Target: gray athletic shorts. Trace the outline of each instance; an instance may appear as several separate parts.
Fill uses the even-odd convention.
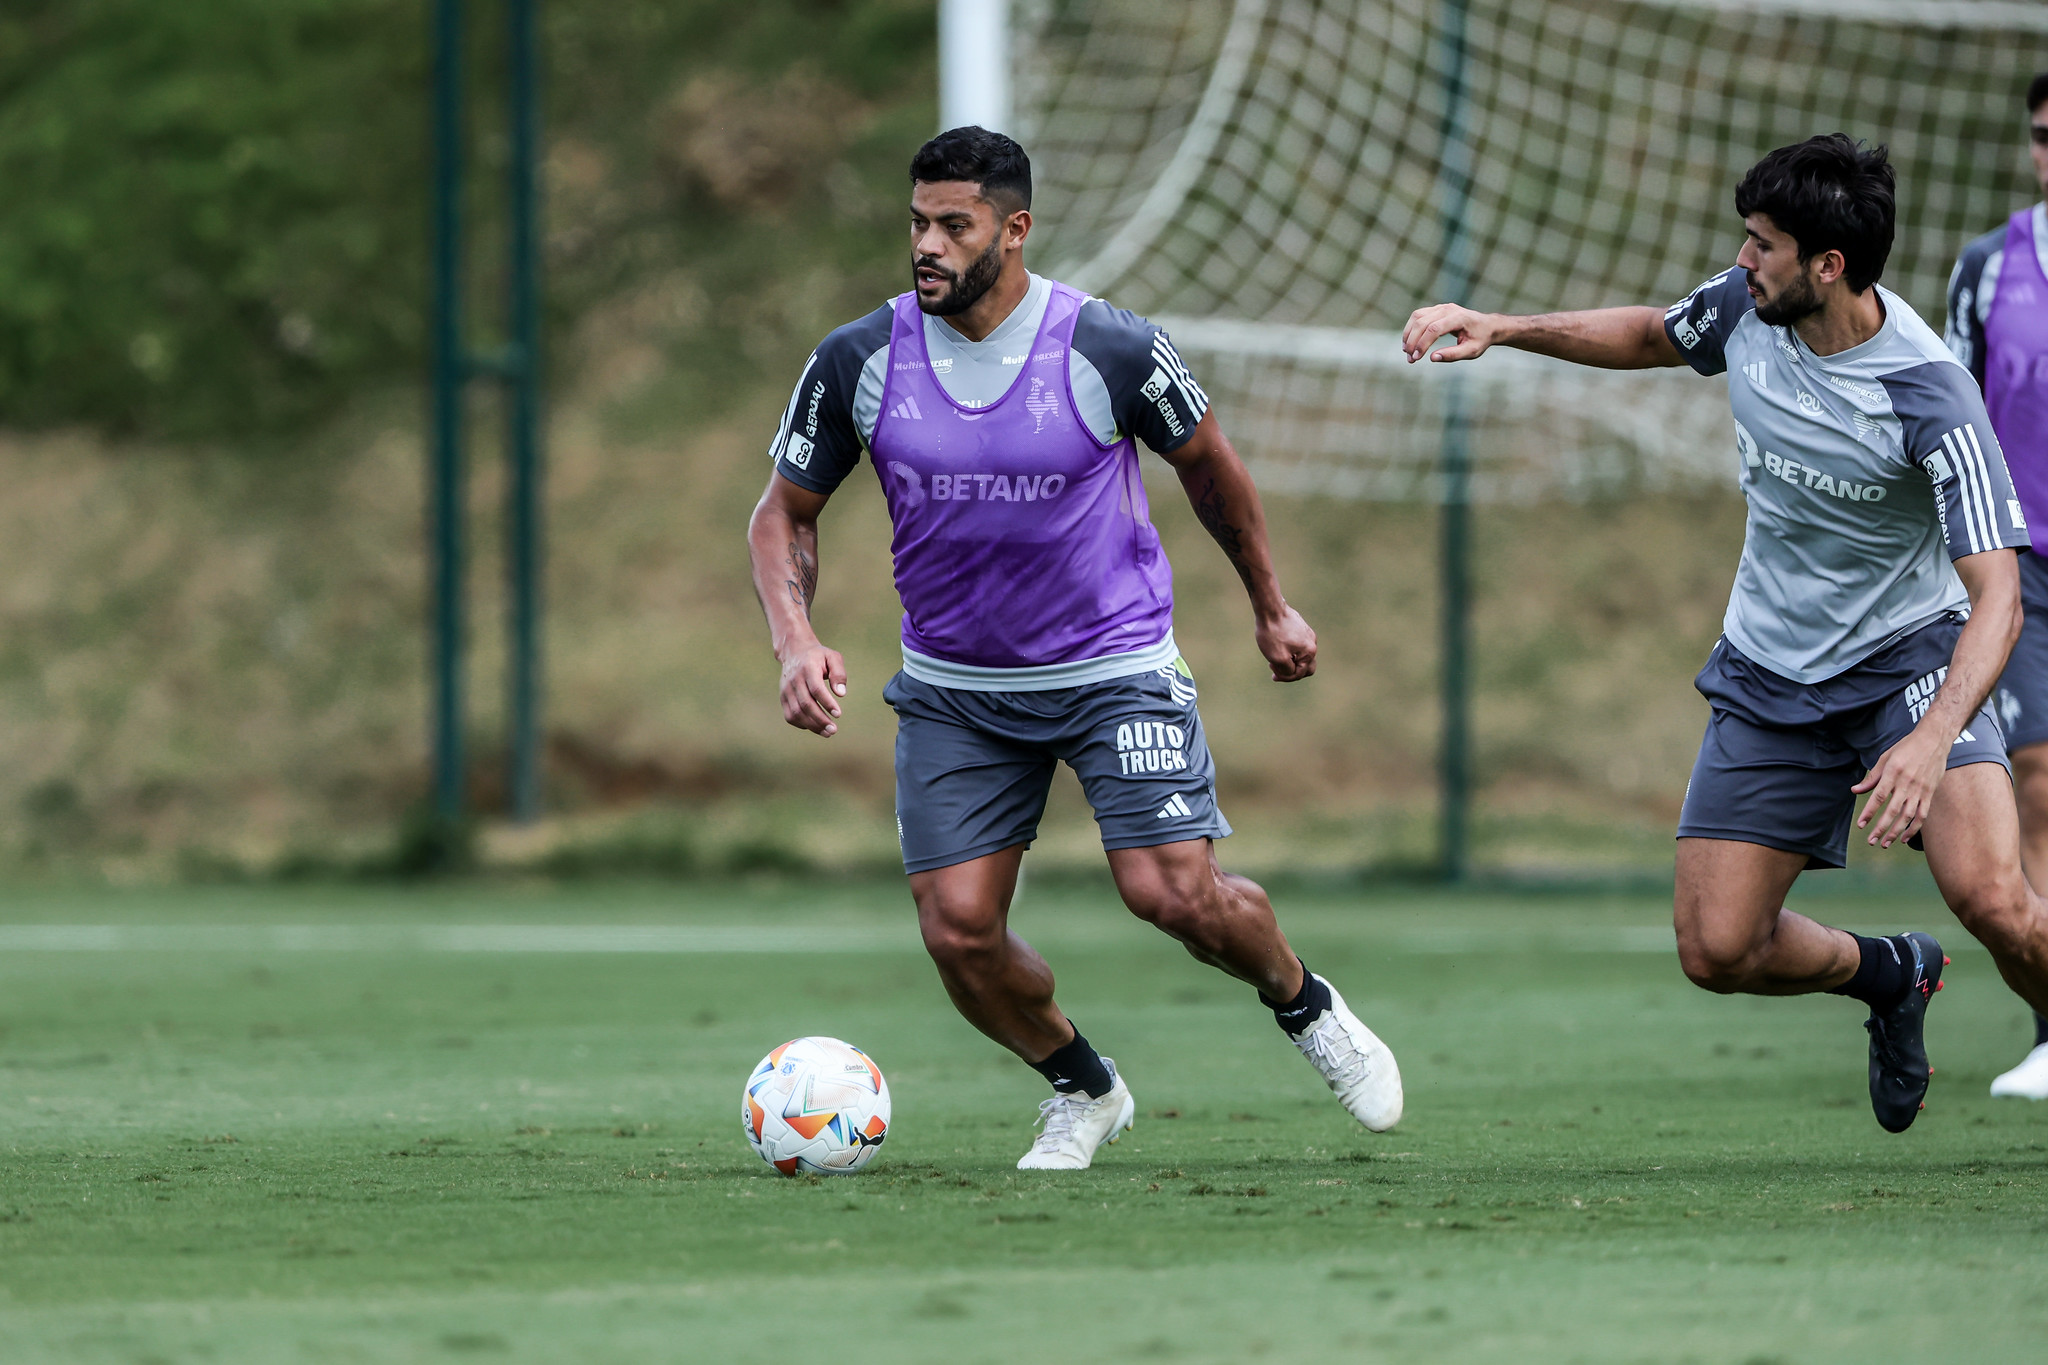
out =
[[[1941,684],[1963,622],[1953,614],[1896,640],[1840,675],[1814,684],[1798,684],[1751,661],[1724,639],[1717,643],[1695,684],[1713,707],[1681,812],[1678,837],[1726,838],[1808,855],[1808,868],[1842,868],[1857,796],[1850,790],[1880,755],[1912,730]],[[2008,767],[2003,733],[1987,704],[1952,746],[1948,768],[1989,761]]]
[[[935,686],[898,673],[882,694],[899,716],[896,756],[898,829],[905,869],[913,873],[959,863],[1035,840],[1057,761],[1073,768],[1094,811],[1106,851],[1229,835],[1232,831],[1216,806],[1214,765],[1197,711],[1194,681],[1183,664],[1095,684],[1047,691],[981,692]]]
[[[2012,751],[2048,741],[2048,559],[2025,549],[2018,554],[2025,623],[1994,694],[1995,707]]]

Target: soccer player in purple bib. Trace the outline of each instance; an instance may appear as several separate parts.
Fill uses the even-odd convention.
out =
[[[1141,440],[1174,468],[1200,519],[1242,577],[1254,608],[1256,641],[1277,682],[1298,682],[1314,673],[1316,635],[1281,596],[1253,483],[1166,335],[1142,319],[1026,270],[1022,253],[1032,225],[1030,161],[1010,138],[972,126],[942,133],[910,163],[913,290],[829,335],[807,363],[771,448],[775,468],[749,528],[753,575],[781,667],[781,702],[789,725],[833,736],[849,684],[844,662],[812,629],[818,518],[834,490],[868,453],[891,515],[904,666],[882,693],[898,714],[896,814],[923,940],[956,1007],[973,1025],[1038,1071],[1053,1087],[1021,1169],[1081,1169],[1133,1124],[1134,1103],[1125,1081],[1057,1006],[1049,966],[1006,922],[1022,856],[1035,837],[1057,761],[1073,767],[1094,810],[1116,886],[1130,911],[1182,942],[1193,956],[1255,987],[1283,1029],[1360,1123],[1382,1132],[1401,1117],[1403,1089],[1392,1053],[1291,950],[1262,888],[1219,868],[1211,841],[1226,835],[1191,674],[1173,641],[1171,571],[1151,522],[1135,442]]]
[[[2048,71],[2035,76],[2026,91],[2032,164],[2043,198],[1966,246],[1951,277],[1948,293],[1947,343],[1982,388],[1990,422],[2004,450],[2016,492],[2031,526],[2048,527]],[[2018,801],[2022,853],[2028,877],[2037,890],[2048,890],[2048,559],[2029,549],[2018,555],[2024,623],[1995,695],[1995,706],[2005,730]],[[2020,1064],[1992,1081],[1991,1094],[2048,1100],[2048,1017],[2036,1010],[2034,1046]]]
[[[1458,363],[1502,344],[1608,369],[1686,366],[1728,379],[1737,474],[1748,507],[1745,541],[1720,639],[1695,683],[1712,708],[1677,827],[1675,925],[1682,968],[1698,986],[1721,993],[1845,995],[1868,1006],[1870,1098],[1880,1125],[1896,1133],[1913,1123],[1929,1084],[1923,1020],[1947,959],[1928,933],[1866,938],[1789,911],[1784,899],[1803,869],[1843,866],[1853,818],[1872,845],[1920,845],[1946,904],[1988,949],[2006,982],[2036,1009],[2048,1009],[2048,906],[2026,883],[2003,735],[1986,703],[2021,626],[2018,550],[2029,546],[2027,523],[1976,384],[1909,304],[1878,284],[1895,236],[1894,174],[1885,154],[1836,133],[1774,150],[1749,170],[1734,192],[1747,237],[1733,265],[1666,310],[1639,306],[1511,318],[1444,304],[1416,311],[1403,334],[1408,359]]]

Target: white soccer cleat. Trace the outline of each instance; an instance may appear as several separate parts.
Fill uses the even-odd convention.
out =
[[[1306,1031],[1288,1036],[1315,1067],[1349,1113],[1373,1133],[1391,1129],[1402,1116],[1404,1097],[1399,1070],[1391,1050],[1349,1010],[1340,993],[1324,979],[1319,977],[1330,990],[1331,1006]]]
[[[1088,1168],[1099,1145],[1113,1144],[1134,1125],[1134,1102],[1128,1089],[1108,1058],[1103,1059],[1114,1081],[1112,1089],[1098,1100],[1083,1093],[1057,1093],[1040,1104],[1040,1131],[1031,1149],[1017,1162],[1017,1169],[1077,1170]]]
[[[1995,1078],[1990,1084],[1990,1095],[1994,1097],[2016,1097],[2034,1100],[2048,1099],[2048,1042],[2034,1047],[2018,1065]]]

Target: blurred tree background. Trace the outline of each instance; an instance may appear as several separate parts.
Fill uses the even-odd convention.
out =
[[[17,872],[152,877],[378,866],[424,787],[422,372],[427,18],[421,0],[13,0],[0,14],[0,633],[0,864]],[[870,479],[850,480],[827,517],[818,619],[855,670],[847,727],[828,744],[785,729],[740,539],[773,422],[811,345],[903,287],[904,164],[936,120],[933,0],[557,0],[547,5],[546,261],[550,308],[549,819],[537,830],[487,829],[486,859],[559,871],[889,866],[893,719],[877,697],[896,655],[885,517]],[[1479,512],[1479,854],[1490,864],[1660,867],[1702,713],[1686,683],[1714,635],[1740,535],[1740,504],[1719,496]],[[1277,499],[1270,510],[1289,592],[1323,634],[1324,670],[1308,687],[1273,688],[1251,647],[1242,592],[1165,479],[1153,505],[1177,569],[1180,638],[1200,676],[1241,866],[1417,866],[1428,858],[1433,803],[1435,519],[1432,508]],[[486,812],[500,799],[498,473],[491,397],[477,396],[474,793]],[[474,0],[473,212],[479,341],[493,322],[500,133],[494,6]],[[1092,864],[1093,827],[1064,777],[1040,856]]]
[[[80,422],[110,433],[189,439],[257,437],[301,431],[369,388],[412,382],[422,366],[423,239],[426,220],[426,24],[420,0],[14,0],[0,16],[0,423],[30,428]],[[774,213],[794,201],[870,193],[860,174],[897,170],[886,142],[857,146],[884,104],[929,109],[932,17],[926,4],[777,0],[747,4],[684,2],[548,6],[549,116],[556,149],[558,227],[549,246],[556,321],[577,319],[629,277],[687,260],[712,296],[759,276],[763,259],[790,253],[851,270],[878,265],[889,242],[870,213],[853,233],[841,215]],[[479,0],[474,23],[476,213],[486,222],[503,151],[494,116],[498,8]],[[476,263],[479,282],[493,277],[488,235]],[[735,343],[740,327],[704,340]]]
[[[167,7],[125,0],[23,0],[0,15],[0,216],[0,420],[31,427],[78,421],[112,432],[196,438],[278,431],[327,414],[354,388],[403,374],[419,355],[423,160],[419,135],[423,54],[413,7],[384,0],[207,0]]]

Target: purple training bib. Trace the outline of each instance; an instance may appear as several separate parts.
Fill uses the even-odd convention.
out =
[[[1067,374],[1073,328],[1086,295],[1054,282],[1043,322],[1016,379],[998,402],[977,410],[958,405],[933,377],[914,293],[895,299],[887,378],[870,448],[892,518],[895,579],[904,608],[902,640],[907,651],[952,663],[988,668],[1019,668],[1078,662],[1144,649],[1162,641],[1172,627],[1171,571],[1153,527],[1132,439],[1102,446],[1077,415]]]
[[[1985,403],[2030,528],[2048,528],[2048,279],[2044,277],[2033,237],[2031,209],[2012,214],[2006,233],[2003,262],[1986,327]]]

